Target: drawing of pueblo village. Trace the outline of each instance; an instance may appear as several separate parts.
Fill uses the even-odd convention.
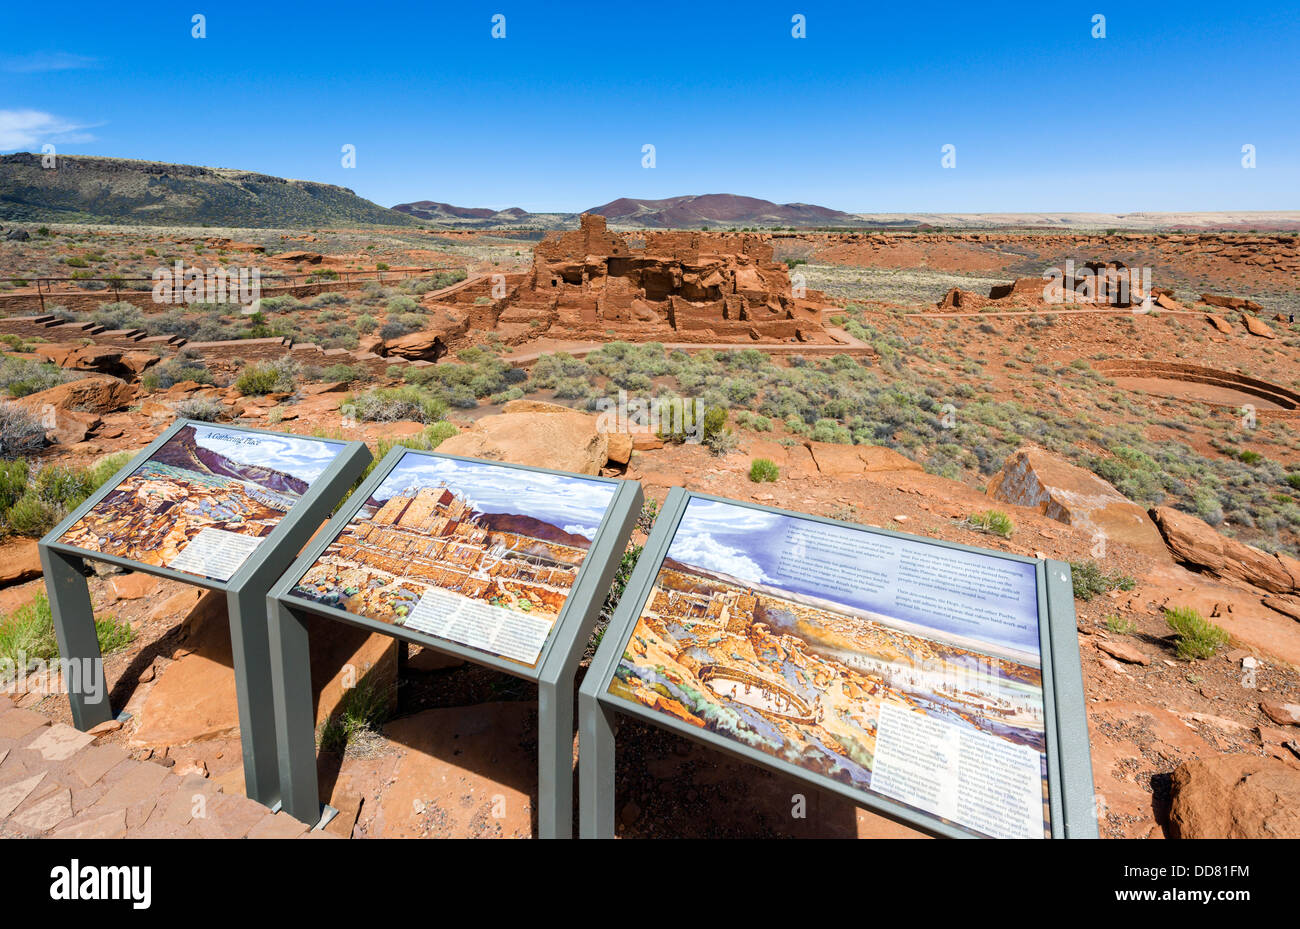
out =
[[[370,618],[431,633],[530,664],[534,663],[566,600],[615,490],[612,484],[573,476],[527,471],[498,465],[407,453],[294,588],[294,594]],[[417,606],[435,598],[447,624],[418,622]],[[499,646],[500,636],[519,636],[513,649]]]
[[[691,501],[611,682],[609,692],[859,789],[869,789],[881,708],[887,705],[1046,753],[1034,566],[905,541],[696,497]],[[922,600],[899,596],[925,568],[914,553],[929,549],[928,557],[997,561],[1001,600],[1019,597],[1019,605],[995,622],[974,608],[978,621],[951,615],[938,619],[917,606]],[[956,562],[944,602],[961,601],[963,584],[989,581],[963,581]],[[872,578],[876,592],[850,591],[843,578],[849,572]],[[885,554],[874,564],[852,548],[854,537]],[[841,564],[819,581],[810,567],[836,560]],[[1046,798],[1045,753],[1039,766]],[[893,601],[889,613],[882,611],[883,597]]]
[[[170,566],[193,540],[205,530],[218,530],[248,537],[266,537],[344,446],[338,442],[260,433],[191,422],[184,427],[61,537],[61,542],[89,551],[129,558],[149,565]]]

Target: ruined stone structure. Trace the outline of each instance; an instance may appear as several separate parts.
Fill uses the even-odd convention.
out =
[[[767,236],[676,231],[621,234],[608,231],[603,217],[584,214],[579,230],[549,233],[535,248],[533,272],[499,322],[535,325],[529,320],[545,319],[549,335],[602,338],[612,329],[620,335],[688,341],[830,341],[821,326],[822,302],[795,295],[786,266],[775,261]]]
[[[377,345],[374,352],[384,356],[431,360],[484,339],[489,332],[506,345],[517,345],[539,337],[579,341],[625,340],[708,343],[834,343],[822,324],[822,310],[830,308],[819,292],[796,289],[784,264],[774,261],[768,235],[673,231],[636,233],[610,233],[602,216],[583,214],[580,229],[548,233],[535,247],[533,268],[528,273],[486,274],[427,297],[424,303],[433,324],[428,331],[408,335]]]

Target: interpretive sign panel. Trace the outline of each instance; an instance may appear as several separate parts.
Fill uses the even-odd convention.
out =
[[[457,643],[534,667],[567,599],[617,486],[613,482],[554,472],[525,471],[479,461],[410,454],[399,461],[312,566],[298,580],[290,593],[356,614]]]
[[[85,559],[99,560],[225,593],[227,601],[247,795],[271,806],[280,796],[271,692],[271,664],[265,616],[266,593],[372,459],[364,443],[328,440],[181,419],[173,425],[42,540],[39,549],[61,655],[72,660],[101,661],[84,569]],[[107,693],[69,693],[74,724],[84,730],[113,718]]]
[[[978,836],[1031,838],[1053,836],[1051,777],[1055,717],[1043,675],[1047,604],[1042,594],[1042,562],[682,492],[668,529],[648,544],[641,587],[634,577],[619,615],[607,633],[592,671],[602,668],[597,697],[690,732],[833,784],[868,805],[885,802],[891,815],[914,822],[936,819],[951,831]]]
[[[230,579],[294,505],[348,445],[343,442],[255,431],[195,422],[185,424],[62,534],[58,542],[89,552],[109,555],[223,582]]]
[[[326,616],[474,661],[539,683],[539,835],[571,835],[572,801],[573,676],[640,510],[641,492],[638,483],[397,448],[385,458],[271,593],[267,608],[276,660],[276,710],[282,732],[281,781],[286,784],[285,809],[302,820],[319,811],[306,613]]]

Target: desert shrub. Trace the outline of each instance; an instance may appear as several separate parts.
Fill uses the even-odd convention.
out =
[[[11,402],[0,400],[0,459],[16,458],[27,455],[45,446],[46,430],[40,421],[24,408]]]
[[[403,314],[414,314],[419,312],[420,308],[420,304],[410,296],[402,294],[398,294],[390,298],[386,305],[387,312],[391,315],[399,316]]]
[[[407,420],[428,423],[434,423],[442,419],[447,410],[447,402],[412,384],[399,387],[375,389],[363,394],[350,395],[341,406],[342,414],[362,421],[391,422]]]
[[[415,330],[398,321],[388,321],[379,329],[379,335],[382,339],[387,340],[396,339]]]
[[[50,662],[60,657],[49,603],[44,593],[38,593],[32,601],[20,607],[0,621],[0,666],[27,668],[32,661]],[[95,618],[95,626],[101,653],[106,655],[125,647],[134,637],[129,623],[119,621],[110,615]]]
[[[1122,617],[1118,614],[1111,614],[1106,617],[1105,622],[1108,630],[1112,633],[1119,635],[1132,635],[1137,629],[1136,623],[1130,618]]]
[[[1074,595],[1077,600],[1089,601],[1098,595],[1115,589],[1130,590],[1136,585],[1134,579],[1118,573],[1112,574],[1105,574],[1094,560],[1070,562]]]
[[[218,401],[208,398],[191,398],[178,403],[175,408],[177,415],[182,418],[210,422],[216,422],[225,410],[224,406]]]
[[[999,536],[1003,538],[1010,538],[1014,531],[1014,524],[1007,513],[997,510],[989,510],[972,514],[967,521],[968,525],[975,530]]]
[[[0,359],[0,389],[12,397],[21,397],[47,389],[77,377],[50,362],[38,362],[6,356]]]
[[[776,482],[779,477],[779,467],[769,458],[759,458],[752,461],[749,473],[749,479],[753,482]]]
[[[131,303],[123,301],[101,304],[99,308],[91,313],[91,321],[108,329],[129,329],[144,328],[146,324],[144,315],[140,309]]]
[[[724,455],[736,448],[738,441],[730,427],[726,426],[727,416],[727,410],[720,407],[713,407],[706,410],[702,423],[702,436],[703,442],[712,454],[719,456]]]
[[[320,380],[327,382],[338,382],[347,384],[363,379],[365,372],[361,367],[339,363],[322,370]]]
[[[367,334],[374,331],[379,325],[378,320],[374,316],[367,314],[363,314],[356,319],[354,326],[355,330],[358,334]]]
[[[191,381],[203,384],[214,384],[213,376],[200,359],[183,353],[177,357],[168,359],[150,368],[141,378],[142,385],[149,390],[167,389],[177,383]]]
[[[284,358],[269,362],[254,363],[246,368],[236,380],[234,386],[243,396],[256,396],[274,393],[286,392],[291,393],[295,390],[299,371],[297,364],[290,359]]]
[[[376,732],[387,718],[392,702],[391,685],[377,684],[375,675],[363,675],[352,688],[346,690],[335,712],[320,727],[318,738],[320,751],[340,754],[344,752],[348,744],[363,734]]]
[[[348,298],[345,294],[337,292],[326,292],[316,296],[312,302],[313,307],[324,307],[345,305],[349,302]]]
[[[1177,607],[1165,610],[1166,622],[1176,636],[1175,649],[1178,657],[1188,661],[1210,658],[1229,641],[1229,635],[1225,630],[1211,623],[1195,610],[1188,607]]]

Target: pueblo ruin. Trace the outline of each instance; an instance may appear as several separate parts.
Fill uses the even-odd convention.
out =
[[[678,231],[627,233],[610,232],[603,216],[583,214],[579,230],[550,232],[535,246],[532,270],[524,273],[483,275],[446,290],[427,305],[438,324],[431,330],[400,337],[374,347],[382,355],[430,360],[475,343],[491,332],[509,346],[540,338],[579,341],[618,339],[639,342],[654,341],[705,344],[794,342],[832,345],[836,341],[822,326],[822,311],[831,307],[821,292],[807,290],[797,277],[793,281],[785,264],[775,261],[769,235]]]

